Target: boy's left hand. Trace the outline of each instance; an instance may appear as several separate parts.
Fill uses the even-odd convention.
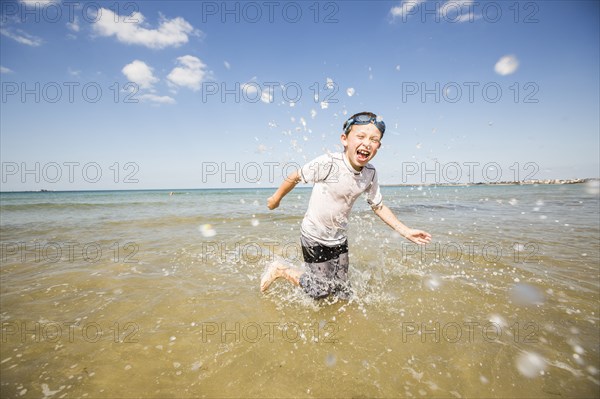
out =
[[[421,230],[411,229],[410,229],[405,237],[407,239],[417,244],[421,245],[428,244],[431,240],[431,234]]]
[[[272,196],[267,199],[267,207],[271,210],[276,209],[279,205],[279,201],[273,196]]]

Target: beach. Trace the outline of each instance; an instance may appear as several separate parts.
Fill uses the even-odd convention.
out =
[[[434,241],[420,248],[396,235],[376,217],[362,198],[357,201],[349,222],[350,280],[356,295],[349,301],[313,300],[289,284],[277,280],[266,294],[259,293],[260,276],[269,262],[277,259],[301,268],[300,224],[308,203],[310,187],[298,188],[288,195],[277,210],[269,211],[265,204],[273,189],[233,189],[0,193],[2,258],[0,280],[2,336],[0,396],[5,398],[132,397],[458,397],[595,397],[600,386],[599,319],[600,210],[597,184],[505,186],[415,187],[382,187],[383,200],[406,225],[431,232]]]

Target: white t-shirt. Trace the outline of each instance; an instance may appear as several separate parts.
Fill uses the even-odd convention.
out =
[[[341,244],[345,241],[349,214],[355,201],[362,193],[367,192],[367,201],[373,209],[381,205],[382,199],[375,168],[368,163],[360,172],[353,169],[343,152],[321,155],[298,170],[303,183],[314,183],[309,205],[301,226],[302,234],[326,246],[333,246]]]

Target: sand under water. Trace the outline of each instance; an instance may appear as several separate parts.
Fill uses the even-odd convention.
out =
[[[269,211],[265,205],[270,190],[183,190],[177,196],[164,191],[1,193],[1,307],[2,337],[0,368],[2,397],[418,397],[594,397],[599,392],[599,305],[600,219],[597,187],[582,184],[557,186],[383,187],[385,202],[405,224],[431,232],[433,243],[419,248],[397,236],[359,199],[350,221],[350,279],[356,293],[352,301],[312,300],[286,282],[276,281],[265,295],[258,290],[260,276],[267,263],[278,257],[300,267],[299,227],[311,191],[296,188],[276,211]]]

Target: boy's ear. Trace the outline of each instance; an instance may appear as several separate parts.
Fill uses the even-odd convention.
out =
[[[347,145],[347,135],[344,133],[342,133],[340,138],[343,145],[345,148]]]

